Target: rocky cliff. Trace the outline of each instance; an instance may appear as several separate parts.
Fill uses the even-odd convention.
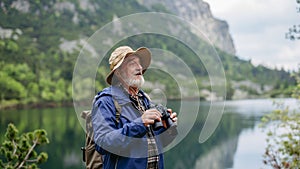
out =
[[[153,9],[159,5],[163,6],[166,10],[183,18],[187,20],[196,26],[215,46],[228,53],[235,55],[236,51],[234,45],[233,40],[229,32],[229,27],[226,21],[221,20],[214,18],[210,10],[209,4],[201,0],[182,0],[178,1],[168,0],[153,0],[149,1],[143,0],[139,0],[139,3],[147,7],[147,8],[152,11],[156,9]],[[196,31],[193,32],[197,33]]]
[[[156,11],[155,7],[160,6],[165,9],[169,12],[185,19],[195,25],[213,44],[215,46],[219,48],[225,52],[235,55],[236,52],[232,38],[229,32],[229,27],[226,21],[221,20],[214,18],[210,10],[209,4],[201,0],[178,0],[180,1],[166,0],[161,1],[159,0],[153,0],[149,1],[143,0],[137,0],[139,4],[146,7],[151,11]],[[75,8],[76,8],[74,3],[68,1],[56,2],[53,7],[58,11],[68,10],[72,12],[75,16],[71,19],[75,23],[79,22],[78,13]],[[11,7],[15,8],[21,12],[25,13],[29,12],[30,4],[28,1],[17,0],[12,2]],[[89,0],[80,0],[79,3],[79,8],[84,11],[95,12],[95,9],[100,7],[96,4]],[[195,34],[199,34],[199,31],[192,30]]]

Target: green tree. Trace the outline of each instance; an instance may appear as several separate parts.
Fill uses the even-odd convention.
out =
[[[232,97],[234,94],[234,90],[231,82],[229,81],[227,81],[226,88],[226,99],[230,99],[228,100],[232,99]]]
[[[25,97],[26,97],[25,89],[23,85],[22,84],[11,77],[4,72],[0,72],[0,83],[1,97],[1,101],[12,99],[21,99]]]
[[[48,158],[48,154],[44,152],[38,154],[35,150],[36,147],[43,144],[48,144],[49,142],[46,131],[42,129],[37,129],[32,132],[24,133],[20,136],[18,135],[19,131],[11,122],[8,126],[5,136],[5,139],[0,148],[0,156],[1,154],[0,163],[0,168],[11,169],[18,169],[22,168],[29,169],[38,168],[37,165],[41,163],[46,162]]]
[[[264,127],[267,126],[270,128],[267,134],[267,140],[266,138],[267,145],[264,156],[264,163],[277,169],[294,169],[300,167],[300,117],[299,106],[297,110],[291,110],[289,107],[279,103],[276,103],[279,109],[274,111],[269,114],[266,114],[262,119],[262,123]],[[298,71],[298,75],[296,77],[297,81],[297,85],[294,89],[292,96],[300,101],[300,77],[299,75],[300,71]]]

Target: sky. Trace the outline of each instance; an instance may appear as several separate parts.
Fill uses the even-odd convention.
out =
[[[300,40],[296,41],[285,39],[285,35],[288,31],[289,28],[296,24],[300,24],[300,13],[296,13],[296,7],[300,6],[296,4],[296,0],[219,0],[203,0],[209,3],[212,13],[216,18],[227,21],[229,26],[229,30],[234,42],[237,56],[242,59],[249,60],[255,65],[259,65],[260,64],[270,68],[276,68],[280,69],[283,68],[288,71],[297,70],[300,63]]]

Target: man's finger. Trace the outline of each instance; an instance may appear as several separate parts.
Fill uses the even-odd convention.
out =
[[[173,118],[177,117],[177,113],[175,112],[171,114],[170,117]]]

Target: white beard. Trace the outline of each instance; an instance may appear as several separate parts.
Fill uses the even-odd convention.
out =
[[[126,82],[129,86],[136,87],[138,88],[142,87],[145,81],[144,82],[144,78],[142,75],[140,79],[133,80],[135,79],[127,79]]]
[[[140,79],[136,79],[127,77],[127,75],[125,75],[122,71],[121,74],[122,78],[127,85],[132,87],[136,87],[138,88],[142,87],[145,81],[143,76],[140,76]]]

